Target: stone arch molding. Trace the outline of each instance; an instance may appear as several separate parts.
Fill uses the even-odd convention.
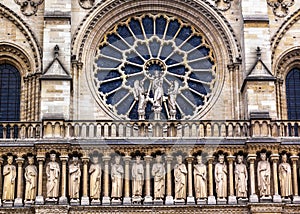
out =
[[[276,77],[282,80],[285,80],[285,78],[288,72],[292,69],[297,66],[300,67],[300,46],[298,46],[287,50],[280,56],[275,66],[276,70]]]
[[[4,51],[4,53],[7,53],[6,55],[10,55],[10,57],[14,57],[13,56],[12,52],[16,54],[15,56],[14,56],[16,60],[19,59],[24,65],[28,73],[33,73],[40,72],[42,64],[41,65],[42,59],[42,51],[39,45],[38,46],[38,41],[33,32],[25,21],[14,12],[7,7],[0,3],[0,16],[3,16],[13,23],[18,29],[22,32],[30,46],[32,53],[26,53],[29,52],[22,49],[23,48],[7,43],[0,43],[0,49]],[[7,52],[8,50],[13,51],[9,54]]]
[[[98,94],[97,96],[92,85],[93,83],[91,75],[93,68],[93,61],[102,38],[105,34],[108,31],[117,23],[131,16],[143,13],[166,13],[170,15],[175,16],[192,24],[198,28],[206,36],[215,52],[217,61],[218,71],[220,74],[216,88],[215,95],[210,102],[201,113],[202,116],[208,112],[216,101],[220,94],[224,81],[227,66],[237,61],[240,57],[241,50],[233,29],[225,18],[218,9],[207,1],[189,0],[143,0],[139,1],[129,0],[119,0],[115,1],[109,1],[101,2],[94,6],[84,19],[74,36],[72,43],[72,54],[74,59],[83,64],[82,71],[85,75],[90,89],[95,99],[99,100]],[[100,106],[102,106],[104,111],[113,118],[120,119],[106,109],[102,102],[97,101]]]

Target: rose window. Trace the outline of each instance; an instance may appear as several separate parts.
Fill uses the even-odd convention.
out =
[[[142,120],[147,119],[188,119],[193,117],[203,108],[209,100],[213,90],[216,77],[216,65],[214,55],[212,49],[202,33],[201,33],[193,26],[177,18],[160,14],[156,15],[150,14],[131,17],[115,25],[110,31],[106,33],[99,47],[96,57],[94,67],[94,80],[101,100],[113,113],[124,119]]]

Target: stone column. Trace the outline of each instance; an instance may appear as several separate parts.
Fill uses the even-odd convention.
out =
[[[236,195],[235,197],[234,190],[234,174],[233,163],[235,159],[235,156],[227,156],[227,158],[229,165],[228,164],[229,168],[229,189],[228,204],[237,204]]]
[[[166,157],[167,165],[167,194],[166,198],[165,205],[173,205],[174,203],[173,197],[172,194],[172,183],[171,166],[173,158],[171,155],[169,155]]]
[[[130,166],[131,156],[127,156],[123,157],[123,159],[125,163],[125,173],[124,177],[125,177],[124,185],[124,189],[125,191],[123,201],[123,205],[131,205],[130,188],[130,168],[129,168]]]
[[[212,165],[214,160],[214,156],[211,156],[211,155],[207,157],[208,163],[208,183],[209,189],[208,204],[216,204],[216,199],[214,195],[213,194],[213,165]]]
[[[43,205],[44,204],[43,191],[43,164],[45,160],[45,156],[43,155],[39,155],[37,156],[38,166],[38,194],[35,201],[35,204],[39,205]]]
[[[3,174],[2,176],[2,170],[3,158],[0,157],[0,206],[2,206],[2,201],[1,201],[3,189],[2,185],[3,187],[3,179],[2,181],[3,177],[2,179]]]
[[[277,166],[279,159],[279,154],[272,154],[271,156],[271,160],[273,163],[273,179],[274,189],[273,202],[277,203],[281,203],[282,201],[281,197],[278,193],[278,173]]]
[[[144,157],[144,159],[146,163],[146,169],[145,176],[146,174],[145,180],[146,188],[145,186],[146,190],[146,194],[144,202],[145,205],[151,205],[153,203],[151,193],[151,182],[150,184],[151,179],[150,168],[150,164],[152,160],[152,157],[148,155]]]
[[[110,205],[109,188],[109,162],[111,158],[110,156],[103,156],[104,166],[104,193],[102,203],[104,205]]]
[[[67,178],[66,165],[68,160],[68,156],[66,155],[64,156],[60,156],[60,159],[62,163],[61,176],[61,197],[59,199],[59,204],[64,205],[68,204],[68,200],[66,196],[66,192],[67,186],[66,188],[67,183],[66,185]]]
[[[81,205],[89,205],[88,188],[88,166],[89,158],[87,157],[82,157],[83,167],[83,194],[81,200]]]
[[[298,204],[300,203],[300,198],[298,194],[298,184],[297,167],[297,162],[299,158],[299,156],[296,156],[294,155],[290,157],[292,161],[292,167],[293,173],[292,171],[293,176],[292,174],[293,180],[293,192],[294,194],[293,199],[293,203]]]
[[[188,191],[187,204],[195,204],[195,198],[193,196],[193,176],[192,163],[194,159],[194,157],[193,156],[189,156],[186,158],[188,165]]]
[[[18,166],[17,173],[18,171],[17,178],[17,197],[14,202],[14,206],[21,207],[19,206],[23,206],[22,191],[22,185],[23,171],[22,164],[24,163],[24,159],[20,157],[19,156],[16,160],[17,166],[18,164],[17,168]]]
[[[255,193],[255,172],[254,163],[256,159],[256,154],[249,154],[248,156],[248,160],[250,164],[250,197],[249,201],[253,203],[258,203],[258,197]]]

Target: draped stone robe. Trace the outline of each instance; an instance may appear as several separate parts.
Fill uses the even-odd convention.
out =
[[[163,164],[161,163],[155,163],[153,166],[152,170],[152,174],[154,177],[154,198],[156,199],[160,199],[164,198],[165,192],[165,168]]]
[[[227,167],[225,163],[217,163],[215,166],[215,178],[216,188],[217,196],[218,198],[222,198],[227,197]]]
[[[3,171],[4,180],[3,187],[3,194],[2,198],[3,200],[7,200],[9,201],[14,200],[15,186],[16,172],[16,168],[15,166],[11,164],[8,164],[4,166]]]
[[[93,199],[98,199],[100,198],[101,186],[101,176],[102,172],[101,169],[101,165],[99,164],[92,164],[90,167],[89,171],[90,175],[90,198]]]
[[[123,180],[124,170],[122,165],[118,164],[113,164],[111,170],[112,188],[111,197],[114,198],[121,198],[122,196],[123,184]]]
[[[28,165],[25,169],[25,174],[24,174],[26,182],[25,191],[25,199],[28,200],[33,200],[36,198],[37,184],[37,177],[38,173],[37,168],[35,165]]]
[[[197,199],[202,198],[207,198],[207,172],[206,165],[204,164],[196,164],[198,165],[194,165],[194,179],[195,191],[196,197]]]
[[[281,196],[283,197],[287,197],[292,195],[292,182],[291,171],[291,167],[289,163],[281,163],[279,166],[279,178],[280,184]]]
[[[187,170],[185,165],[183,164],[176,164],[174,168],[175,187],[175,199],[185,199],[186,197],[186,180]]]

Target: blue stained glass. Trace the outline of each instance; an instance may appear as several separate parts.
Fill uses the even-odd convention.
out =
[[[132,52],[133,53],[131,53],[127,55],[127,59],[130,63],[131,62],[138,64],[143,65],[144,61],[144,60],[140,58],[137,54]]]
[[[182,27],[175,40],[177,46],[181,46],[179,45],[181,44],[191,35],[192,31],[190,27]]]
[[[109,56],[115,58],[122,58],[122,53],[115,49],[111,47],[107,46],[104,47],[100,49],[101,53],[101,54]]]
[[[122,104],[123,105],[118,105],[117,108],[116,108],[119,114],[126,114],[129,110],[134,100],[134,98],[130,96],[128,96],[123,100]],[[123,99],[123,97],[119,98],[121,99],[121,98]]]
[[[139,117],[138,112],[138,102],[136,102],[134,106],[130,112],[129,114],[129,118],[133,119],[134,120],[138,120]]]
[[[124,97],[127,93],[128,95],[128,90],[122,89],[120,90],[116,91],[118,92],[113,93],[108,96],[107,97],[107,103],[113,105],[117,104],[119,102],[120,98]]]
[[[176,64],[183,61],[183,56],[177,53],[175,53],[168,59],[167,59],[166,63],[167,65],[171,65]]]
[[[114,34],[110,35],[108,37],[108,42],[119,49],[124,50],[125,50],[129,47],[120,39],[120,37]]]
[[[146,17],[142,19],[142,21],[144,28],[146,34],[149,39],[154,33],[153,31],[154,29],[154,25],[153,27],[154,22],[153,19],[148,16],[146,16]]]
[[[171,44],[169,45],[164,44],[164,46],[162,48],[161,55],[160,53],[160,58],[163,60],[169,56],[173,51],[174,49]]]
[[[208,58],[207,60],[206,60],[191,62],[188,64],[194,69],[211,69],[213,64]]]
[[[112,59],[111,59],[104,57],[98,57],[100,58],[96,61],[98,66],[98,67],[109,68],[115,68],[119,66],[122,63],[116,60]]]
[[[186,100],[181,96],[177,96],[176,102],[177,102],[181,109],[184,113],[186,115],[192,115],[194,114],[193,110],[194,110],[193,106],[190,103],[186,102]]]
[[[173,38],[180,27],[180,25],[178,21],[176,20],[172,21],[170,21],[166,35],[167,35],[166,38],[167,39],[169,40]]]
[[[120,74],[116,71],[111,71],[105,76],[104,80],[112,79],[113,78],[120,77]]]
[[[132,35],[127,27],[128,26],[119,26],[117,30],[117,31],[121,37],[125,39],[127,42],[128,43],[131,45],[135,44],[134,43],[134,39]]]
[[[205,56],[209,55],[209,49],[208,49],[204,47],[201,47],[189,53],[187,58],[188,60],[192,60],[205,57]]]
[[[204,84],[193,82],[194,81],[189,81],[188,83],[189,87],[193,89],[203,95],[206,95],[210,92],[208,88],[203,85]]]
[[[287,103],[288,115],[288,119],[292,120],[296,120],[300,119],[300,92],[299,94],[300,86],[300,69],[296,68],[293,68],[288,74],[286,78],[286,91]]]
[[[114,90],[118,88],[122,85],[122,80],[115,80],[117,81],[106,82],[102,84],[101,85],[99,90],[104,93],[107,93]]]
[[[156,19],[156,35],[161,38],[162,38],[164,34],[165,28],[167,21],[164,17],[160,17]]]
[[[209,82],[211,82],[213,79],[212,73],[208,71],[207,72],[203,72],[191,73],[190,76],[191,78],[204,81]]]
[[[145,58],[143,59],[148,59],[146,60],[150,59],[150,55],[148,51],[147,45],[145,44],[140,44],[140,45],[136,47],[136,49],[140,54],[141,55]]]
[[[125,64],[124,68],[121,70],[123,70],[125,74],[132,74],[137,73],[142,71],[142,68],[134,65],[129,64]]]
[[[160,48],[161,44],[161,43],[156,40],[152,41],[149,43],[149,45],[150,49],[152,54],[152,56],[156,58],[158,56],[158,52]]]
[[[187,72],[187,68],[184,67],[186,66],[181,65],[179,66],[175,66],[168,69],[169,72],[180,75],[185,75],[185,72]]]
[[[202,43],[202,37],[198,36],[192,36],[187,42],[182,45],[181,50],[186,51],[188,51],[194,48],[195,47],[200,46]]]
[[[132,31],[135,35],[136,37],[140,39],[144,39],[144,38],[141,26],[139,21],[134,19],[132,19],[129,24],[130,27]]]

